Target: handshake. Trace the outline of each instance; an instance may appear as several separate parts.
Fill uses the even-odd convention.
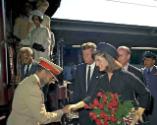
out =
[[[79,102],[75,104],[71,104],[67,105],[62,109],[64,113],[70,113],[78,110],[84,107],[85,103],[82,101]]]
[[[76,106],[74,105],[76,104],[69,104],[71,105],[66,105],[63,109],[62,108],[63,112],[67,114],[68,113],[74,112],[74,111],[78,110]]]

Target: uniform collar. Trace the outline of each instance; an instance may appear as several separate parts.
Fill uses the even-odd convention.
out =
[[[150,69],[150,73],[152,71],[155,66],[153,66],[149,68],[145,67],[144,69],[147,69],[145,70]]]
[[[34,73],[34,77],[36,78],[37,83],[39,87],[40,88],[41,88],[40,81],[39,77],[35,74]]]

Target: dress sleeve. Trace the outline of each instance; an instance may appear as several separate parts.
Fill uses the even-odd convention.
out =
[[[134,76],[131,76],[130,79],[130,81],[132,81],[130,85],[135,92],[136,96],[137,94],[137,99],[139,102],[139,106],[145,108],[149,108],[149,106],[151,98],[149,90],[148,90],[142,81],[138,79]]]
[[[44,49],[48,49],[48,51],[50,51],[50,47],[49,49],[51,42],[51,34],[49,30],[47,30],[49,29],[45,27],[44,29],[43,40],[43,42],[46,44],[43,44],[44,48]]]

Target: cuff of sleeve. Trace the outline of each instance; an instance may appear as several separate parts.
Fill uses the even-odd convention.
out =
[[[61,121],[61,119],[64,114],[63,110],[61,109],[56,111],[57,113],[58,115],[59,113],[59,117],[58,121]]]
[[[83,100],[85,102],[83,103],[89,104],[91,101],[91,97],[89,96],[87,97]]]

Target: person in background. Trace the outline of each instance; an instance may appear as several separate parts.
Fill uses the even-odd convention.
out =
[[[51,23],[50,17],[45,14],[45,13],[49,6],[49,4],[47,0],[38,0],[37,4],[36,5],[37,9],[43,13],[43,20],[42,25],[46,26],[50,31],[50,21]]]
[[[93,85],[91,81],[98,75],[98,71],[95,65],[94,58],[93,60],[92,54],[96,51],[96,47],[95,43],[91,42],[85,42],[87,43],[83,43],[81,47],[82,47],[82,54],[84,63],[77,65],[75,69],[74,70],[75,73],[73,83],[74,86],[73,93],[72,103],[75,103],[83,99],[87,96],[87,93],[89,93],[93,87]],[[85,125],[88,118],[87,119],[88,114],[89,113],[84,110],[83,110],[79,112],[79,121],[81,125]]]
[[[34,55],[33,50],[29,47],[22,47],[19,51],[18,60],[19,58],[18,63],[19,63],[18,70],[18,74],[16,78],[17,83],[18,83],[24,79],[25,78],[35,73],[38,69],[38,64],[34,59]],[[49,84],[44,84],[46,85],[41,88],[44,94],[44,99],[46,107],[47,109],[47,103],[51,103],[53,102],[48,102],[47,98],[49,90]]]
[[[53,54],[53,50],[55,45],[55,38],[54,34],[51,30],[51,29],[50,25],[51,27],[50,23],[51,25],[51,20],[49,16],[45,14],[45,13],[49,6],[49,2],[46,0],[38,0],[36,4],[36,8],[38,9],[34,10],[34,11],[38,10],[39,11],[43,14],[43,21],[41,23],[42,25],[48,28],[50,33],[51,33],[51,56]],[[32,25],[32,28],[36,26]],[[32,12],[33,14],[33,11]]]
[[[34,60],[34,56],[33,51],[31,48],[27,47],[23,47],[19,50],[18,59],[18,70],[17,68],[18,72],[18,78],[19,76],[18,80],[19,79],[18,81],[20,81],[27,77],[28,76],[32,75],[33,74],[37,71],[38,65]]]
[[[15,19],[15,21],[13,35],[17,37],[17,38],[21,40],[25,39],[28,35],[30,31],[31,25],[29,21],[29,17],[33,7],[32,6],[29,2],[26,2],[24,6],[24,7],[23,11],[24,10],[20,15],[20,16]]]
[[[142,80],[145,85],[144,75],[143,77],[142,71],[129,63],[130,62],[131,54],[131,50],[126,46],[120,46],[117,48],[118,56],[118,61],[122,64],[123,68],[123,70],[128,71],[132,73],[141,80]],[[145,125],[149,123],[149,119],[148,115],[150,111],[151,107],[151,106],[146,110],[145,111],[145,112],[143,116],[144,123],[142,124],[146,124]],[[151,105],[151,101],[150,99],[150,103]]]
[[[140,80],[131,73],[130,73],[126,71],[122,70],[122,66],[117,60],[117,55],[118,57],[117,51],[115,47],[108,43],[102,42],[100,42],[97,46],[97,52],[94,54],[96,66],[100,67],[99,68],[99,71],[102,73],[96,81],[94,81],[95,85],[92,90],[85,99],[77,103],[70,105],[69,106],[69,110],[71,110],[75,111],[82,108],[87,104],[94,101],[92,100],[95,98],[96,98],[97,93],[100,91],[111,92],[119,94],[124,101],[127,100],[132,100],[136,109],[132,120],[131,121],[131,125],[135,125],[138,121],[142,119],[142,115],[145,109],[148,107],[150,95],[149,92],[142,82],[141,80]],[[91,125],[96,124],[94,122],[90,122],[85,125]],[[135,94],[139,97],[135,99]],[[136,103],[136,101],[138,99],[139,103],[140,104]]]
[[[139,70],[141,69],[139,69],[134,66],[130,64],[129,64],[131,56],[131,52],[129,48],[126,46],[120,46],[117,48],[118,56],[118,60],[122,65],[124,70],[127,71],[131,72],[132,73],[141,80],[144,81],[144,79],[141,71]]]
[[[45,124],[53,122],[60,122],[62,117],[64,113],[68,113],[69,111],[67,106],[66,106],[62,109],[52,112],[47,112],[45,108],[43,94],[41,90],[41,87],[46,84],[50,84],[53,79],[57,80],[56,79],[55,75],[57,75],[61,73],[63,69],[60,67],[44,58],[40,58],[38,69],[35,74],[32,75],[26,78],[22,81],[20,82],[15,91],[12,106],[12,110],[9,116],[7,121],[7,125],[34,125]]]
[[[25,40],[21,41],[21,45],[25,46],[29,46],[33,48],[35,56],[36,61],[39,57],[43,57],[49,59],[50,59],[50,52],[51,38],[51,34],[48,29],[49,28],[44,27],[41,23],[43,19],[43,15],[40,11],[36,10],[37,11],[33,11],[32,16],[32,18],[31,18],[34,23],[36,27],[37,28],[35,28],[30,32],[28,36]]]
[[[157,115],[157,67],[155,66],[156,60],[156,56],[153,52],[149,51],[146,51],[144,54],[144,59],[143,57],[144,64],[144,68],[142,69],[145,80],[146,85],[149,89],[153,98],[153,102],[152,103],[153,107],[152,108],[152,114],[150,116],[150,124],[152,125],[156,125],[157,123],[157,117],[156,119]]]

